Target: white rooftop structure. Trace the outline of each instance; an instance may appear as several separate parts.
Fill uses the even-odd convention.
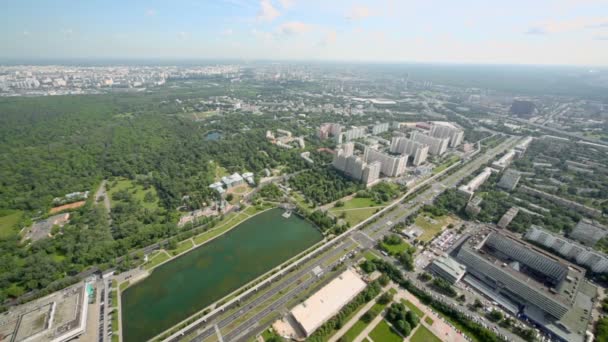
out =
[[[306,336],[309,336],[326,321],[333,316],[338,313],[340,309],[350,301],[366,287],[366,283],[353,271],[349,269],[344,272],[321,289],[304,302],[295,307],[291,312],[292,315],[306,334]]]
[[[234,173],[233,175],[227,176],[222,177],[222,181],[228,188],[242,184],[244,181],[243,177],[239,174],[238,173]]]

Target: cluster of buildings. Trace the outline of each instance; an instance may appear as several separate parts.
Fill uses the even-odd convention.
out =
[[[374,184],[379,179],[382,166],[381,161],[375,161],[368,163],[361,157],[354,155],[354,143],[350,142],[341,145],[334,156],[332,164],[335,168],[342,172],[347,176],[351,178],[362,182],[368,186]]]
[[[274,145],[287,149],[291,149],[295,147],[291,142],[295,142],[299,148],[305,148],[305,142],[303,137],[293,137],[291,132],[286,130],[281,129],[277,129],[276,134],[271,131],[270,130],[266,132],[266,138],[271,141]]]
[[[209,75],[224,75],[229,76],[236,75],[240,69],[237,65],[224,65],[193,67],[161,66],[70,66],[48,65],[46,66],[0,66],[0,96],[39,95],[52,95],[75,94],[97,93],[111,89],[142,89],[149,87],[164,85],[167,80],[173,79],[199,77]]]
[[[213,183],[208,187],[214,190],[223,195],[226,191],[226,189],[230,189],[246,183],[252,186],[255,186],[254,174],[250,172],[243,173],[242,175],[236,172],[231,175],[222,177],[221,181]]]
[[[390,148],[390,153],[397,153],[403,155],[412,156],[412,165],[418,166],[424,163],[428,157],[429,145],[419,142],[403,137],[393,137],[391,141]]]
[[[502,230],[484,229],[473,235],[466,236],[463,242],[452,251],[451,255],[436,259],[429,267],[429,270],[451,282],[463,281],[496,302],[507,311],[516,316],[528,319],[558,341],[581,342],[585,341],[587,327],[590,321],[593,308],[593,301],[596,296],[597,288],[585,279],[585,269],[571,263],[520,239],[514,235]],[[536,229],[529,236],[539,235]]]
[[[62,197],[57,197],[53,199],[53,205],[60,205],[68,203],[70,203],[87,199],[89,195],[89,191],[85,191],[83,192],[75,192],[67,194]]]

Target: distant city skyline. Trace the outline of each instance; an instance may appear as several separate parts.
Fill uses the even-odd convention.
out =
[[[384,62],[580,65],[608,66],[608,0],[538,0],[533,2],[518,0],[506,2],[467,0],[457,2],[441,0],[417,1],[380,0],[376,1],[263,0],[169,1],[25,1],[4,0],[0,14],[0,59],[194,59],[295,60]]]

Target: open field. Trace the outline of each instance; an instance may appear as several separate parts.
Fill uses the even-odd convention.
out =
[[[415,220],[415,225],[421,228],[424,232],[419,238],[419,240],[424,241],[429,241],[446,226],[453,222],[453,219],[449,216],[446,215],[441,217],[433,218],[427,213],[422,212]]]
[[[354,209],[345,211],[335,212],[331,212],[335,215],[339,217],[341,213],[345,213],[345,220],[352,226],[353,226],[359,223],[373,215],[376,211],[382,208],[363,208],[361,209]]]
[[[210,163],[211,167],[215,170],[214,173],[214,180],[215,182],[220,181],[222,177],[227,176],[229,175],[228,171],[217,163],[213,161],[210,161]]]
[[[344,206],[340,207],[335,207],[331,209],[334,210],[339,211],[342,210],[353,209],[364,208],[373,207],[381,205],[375,202],[370,198],[358,198],[356,197],[344,202]]]
[[[371,332],[369,336],[373,341],[392,342],[399,342],[403,341],[402,337],[391,327],[389,325],[385,320],[381,320]]]
[[[131,180],[122,178],[116,179],[116,185],[110,186],[115,182],[110,182],[108,185],[108,194],[110,201],[112,207],[121,202],[112,199],[112,195],[119,191],[124,190],[128,190],[132,194],[134,198],[138,200],[145,209],[155,210],[159,208],[158,196],[155,188],[151,186],[149,189],[144,189],[143,185],[136,184]],[[146,202],[144,199],[148,192],[152,193],[154,201],[150,202]]]
[[[21,219],[23,215],[23,211],[10,211],[6,211],[0,212],[0,238],[5,238],[17,233],[17,229],[14,228],[14,225]]]
[[[422,325],[419,325],[418,329],[415,332],[411,337],[410,340],[412,342],[441,342],[441,339],[440,339],[432,333],[429,329]]]

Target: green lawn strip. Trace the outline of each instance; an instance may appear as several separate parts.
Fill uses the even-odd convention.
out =
[[[112,337],[112,342],[119,342],[120,340],[119,341],[119,336],[115,334],[113,334]]]
[[[113,307],[118,307],[118,300],[117,289],[114,289],[110,291],[110,296],[112,300],[112,303]]]
[[[364,252],[363,255],[364,256],[366,260],[373,261],[374,259],[378,259],[379,257],[374,253],[370,250],[368,250]]]
[[[178,243],[178,244],[176,249],[172,250],[171,249],[171,254],[176,255],[177,255],[181,254],[190,249],[194,246],[193,242],[189,239]]]
[[[433,169],[433,174],[436,174],[444,170],[455,163],[460,159],[458,156],[452,156],[449,160],[440,165]]]
[[[423,311],[411,302],[405,299],[402,299],[401,302],[417,315],[419,317],[423,317],[424,315]]]
[[[236,214],[231,213],[229,219],[227,215],[215,228],[214,228],[195,237],[194,238],[194,242],[198,245],[202,244],[216,237],[233,228],[250,217],[242,213]]]
[[[9,237],[17,233],[17,231],[14,226],[23,217],[23,212],[21,211],[6,210],[1,212],[0,215],[4,215],[0,217],[0,239]]]
[[[381,320],[376,326],[370,333],[369,336],[372,340],[376,341],[387,342],[402,342],[403,340],[401,336],[384,320]]]
[[[434,321],[430,316],[426,316],[424,320],[427,324],[431,325],[435,322]]]
[[[120,284],[119,288],[121,292],[125,290],[130,284],[130,280],[129,282],[128,280]]]
[[[392,289],[389,289],[389,293],[393,295],[394,296],[396,295],[398,291],[394,288],[390,288]]]
[[[118,310],[115,309],[112,313],[111,316],[112,330],[114,334],[118,331]]]
[[[356,323],[342,336],[340,340],[347,341],[354,341],[355,338],[361,334],[361,332],[370,324],[365,322],[360,319],[358,319]],[[386,306],[382,304],[376,303],[370,310],[378,313],[379,314],[383,311]],[[377,315],[372,318],[373,320]]]
[[[365,338],[361,341],[366,342],[372,342],[368,339],[370,338],[365,337],[367,338]]]
[[[419,325],[417,329],[410,339],[411,342],[441,342],[442,340],[432,333],[429,329],[422,325]]]
[[[144,264],[144,269],[149,270],[150,270],[160,264],[171,258],[164,250],[162,251],[161,251],[151,258],[150,258],[146,264]]]

